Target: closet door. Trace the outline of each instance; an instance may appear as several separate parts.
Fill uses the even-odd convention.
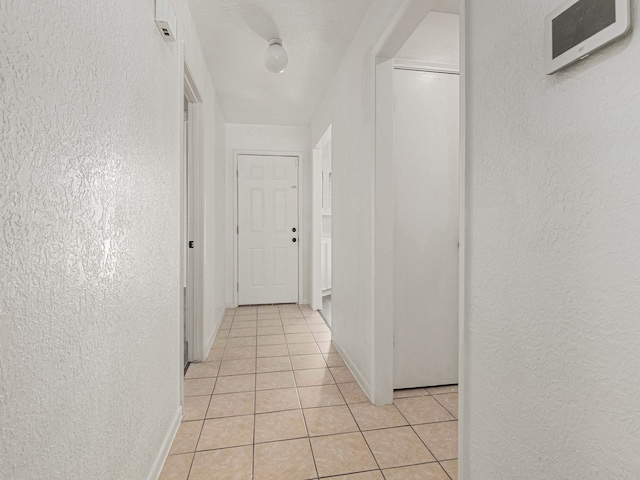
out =
[[[403,70],[394,70],[395,111],[394,116],[394,179],[395,201],[394,242],[394,389],[458,383],[458,262],[459,216],[459,75]]]

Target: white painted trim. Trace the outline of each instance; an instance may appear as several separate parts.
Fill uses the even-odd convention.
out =
[[[305,189],[303,180],[304,162],[304,156],[302,152],[292,151],[285,152],[279,151],[245,150],[241,149],[233,149],[233,173],[235,173],[233,184],[233,234],[234,238],[233,245],[233,307],[238,307],[238,290],[237,288],[239,275],[238,246],[238,156],[243,155],[298,157],[298,229],[299,233],[298,240],[299,265],[298,272],[298,303],[301,304],[305,302],[303,298],[304,293],[304,240],[307,236],[304,220],[304,191]]]
[[[426,15],[431,11],[435,4],[434,0],[407,0],[398,9],[373,50],[376,68],[376,138],[374,211],[374,249],[373,350],[372,401],[376,404],[387,404],[393,401],[393,262],[388,253],[393,250],[393,236],[389,227],[393,222],[394,214],[392,161],[393,163],[393,68],[431,71],[454,74],[459,72],[460,66],[394,59],[396,54]],[[465,122],[464,95],[461,95],[461,135],[465,135],[462,126]],[[459,269],[464,270],[464,255],[461,254]],[[464,229],[461,234],[461,253],[464,250]],[[461,225],[464,221],[464,203],[461,204]],[[461,144],[461,159],[464,159],[464,148]],[[464,180],[459,191],[464,192],[465,185]],[[458,382],[462,383],[462,370]],[[461,43],[462,55],[465,44]],[[460,31],[464,33],[464,23]],[[463,355],[462,345],[459,354]],[[465,175],[462,167],[461,176]],[[460,357],[461,366],[464,360]],[[459,297],[459,302],[465,301]],[[461,430],[459,438],[463,437]],[[462,403],[463,392],[460,397]]]
[[[205,360],[204,315],[204,294],[203,290],[204,278],[204,190],[203,180],[204,160],[204,122],[203,99],[198,89],[188,64],[186,57],[183,61],[183,93],[189,102],[188,109],[188,163],[190,168],[188,172],[189,194],[189,239],[194,241],[195,247],[191,253],[192,257],[188,283],[190,285],[187,314],[187,335],[189,346],[188,361],[200,362]]]
[[[376,124],[375,143],[376,153],[375,157],[374,214],[374,297],[372,369],[372,378],[373,390],[371,400],[377,405],[389,404],[393,402],[393,337],[394,333],[393,322],[394,315],[393,256],[388,254],[394,249],[393,223],[395,206],[393,184],[393,59],[378,58],[376,60],[376,103],[375,118]]]
[[[396,59],[394,61],[394,68],[400,70],[422,71],[426,72],[450,74],[459,74],[459,65],[448,63],[441,63],[429,62],[418,60]]]
[[[179,376],[178,380],[180,387],[180,405],[184,406],[184,340],[185,304],[184,286],[185,282],[185,250],[187,246],[185,242],[186,218],[185,211],[186,205],[184,188],[185,176],[183,156],[184,150],[184,127],[182,119],[179,123],[181,144],[178,157],[180,172],[180,253],[179,304],[178,320],[179,340],[179,357],[178,362],[179,366],[178,370]],[[178,84],[181,90],[175,93],[180,100],[178,103],[179,107],[176,113],[178,118],[183,118],[184,74],[184,42],[180,41],[178,51],[178,69],[179,79]]]
[[[356,366],[346,351],[341,347],[339,343],[336,339],[332,338],[332,342],[334,346],[342,358],[345,364],[350,371],[354,377],[356,381],[362,389],[369,400],[373,402],[373,390],[371,386],[365,379],[365,377]]]
[[[209,338],[206,342],[204,346],[204,353],[205,361],[210,351],[223,319],[226,312],[226,307],[220,311],[221,312],[218,317],[215,325]]]
[[[376,73],[376,108],[375,115],[376,127],[375,142],[376,146],[374,200],[374,277],[373,316],[372,386],[371,399],[376,405],[391,404],[393,399],[393,259],[388,252],[393,251],[393,235],[392,231],[394,202],[393,189],[393,83],[394,57],[422,20],[434,8],[435,0],[406,0],[398,9],[373,50]]]
[[[180,425],[183,414],[182,406],[180,406],[176,412],[165,435],[160,449],[147,476],[147,480],[157,480],[162,472],[162,469],[170,451],[174,439]]]
[[[467,21],[466,12],[467,0],[459,0],[460,8],[460,141],[459,149],[460,155],[460,213],[459,250],[459,371],[458,379],[459,385],[458,402],[459,406],[458,425],[458,473],[460,480],[464,480],[470,477],[468,467],[466,424],[467,410],[466,379],[465,375],[466,371],[466,328],[467,266],[466,262],[467,240],[466,230],[467,222],[467,207],[466,190],[467,186],[466,165],[467,124],[466,107],[467,97],[466,93],[467,81],[467,42],[466,29]]]
[[[311,309],[318,310],[322,308],[322,282],[321,259],[322,215],[322,185],[321,181],[322,171],[322,149],[332,137],[332,125],[330,124],[314,148],[312,154],[312,210],[311,214],[312,220],[312,239],[311,244],[312,248],[311,283]]]
[[[184,70],[183,74],[184,82],[183,90],[186,94],[190,102],[197,103],[202,103],[203,99],[201,95],[188,65],[188,61],[184,57],[183,62],[184,66]]]

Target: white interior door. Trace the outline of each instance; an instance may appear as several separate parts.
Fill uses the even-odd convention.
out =
[[[298,263],[299,259],[298,192],[298,157],[281,156],[238,155],[238,299],[240,305],[280,303],[298,303]]]
[[[395,111],[394,116],[394,194],[395,198],[394,247],[394,388],[407,388],[458,383],[458,265],[459,215],[459,81],[458,75],[402,70],[394,70]]]

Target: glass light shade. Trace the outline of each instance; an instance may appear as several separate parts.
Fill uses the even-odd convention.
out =
[[[265,65],[268,70],[274,73],[283,73],[288,64],[288,57],[287,53],[283,47],[280,39],[273,39],[269,41],[269,46],[265,53]]]

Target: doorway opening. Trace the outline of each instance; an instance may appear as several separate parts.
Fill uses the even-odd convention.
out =
[[[180,56],[183,69],[180,97],[181,101],[181,153],[180,158],[181,186],[180,201],[181,205],[180,244],[181,248],[180,315],[180,345],[181,383],[183,389],[183,380],[190,363],[203,361],[205,357],[203,335],[204,327],[202,301],[203,270],[202,263],[203,242],[202,171],[203,147],[203,118],[202,109],[203,101],[187,63],[184,59],[184,53],[181,46]]]
[[[186,93],[183,98],[183,131],[182,152],[183,186],[183,216],[184,216],[182,237],[187,245],[192,237],[192,223],[190,215],[190,193],[193,187],[190,185],[189,164],[189,100]],[[183,248],[183,263],[185,270],[183,276],[183,293],[184,301],[182,329],[183,341],[183,353],[182,357],[183,365],[183,371],[185,375],[189,367],[189,338],[188,325],[192,323],[193,319],[192,314],[193,309],[192,300],[192,279],[191,272],[193,267],[192,258],[187,248]]]
[[[429,2],[414,0],[396,16],[376,51],[376,149],[374,305],[374,401],[378,404],[391,403],[394,389],[452,384],[458,383],[460,271],[462,263],[459,248],[463,190],[460,186],[463,171],[460,153],[460,90],[458,79],[460,48],[459,6],[457,0]]]
[[[332,221],[332,128],[330,125],[314,148],[313,154],[314,170],[313,174],[314,190],[313,215],[313,235],[314,275],[312,303],[312,308],[319,310],[327,325],[331,328],[332,284],[332,236],[331,232]]]

